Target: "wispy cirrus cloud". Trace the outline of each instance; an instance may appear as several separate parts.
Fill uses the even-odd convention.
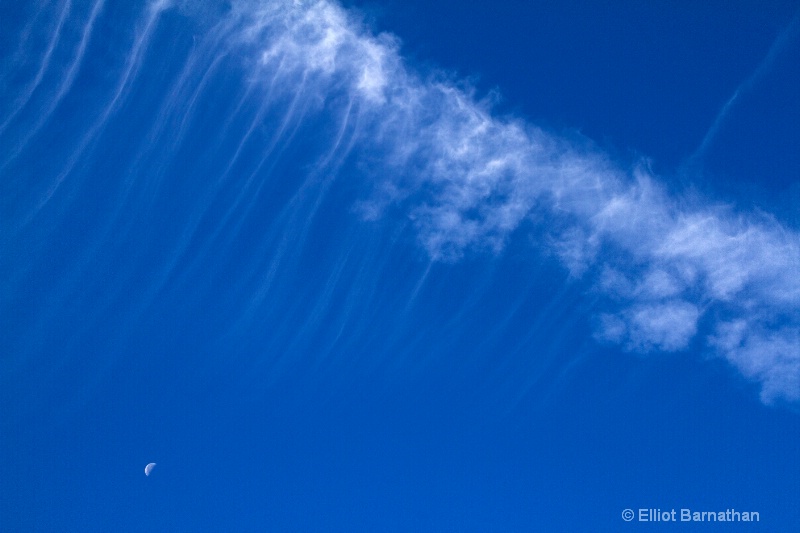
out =
[[[722,127],[726,119],[741,97],[746,96],[764,77],[770,70],[780,54],[786,47],[800,32],[800,12],[798,12],[789,23],[775,39],[764,58],[751,75],[740,84],[721,108],[714,121],[702,140],[699,146],[691,156],[691,160],[699,160],[709,148]]]
[[[154,158],[165,163],[188,135],[209,79],[236,71],[247,79],[219,130],[245,128],[221,165],[189,217],[176,258],[185,255],[206,211],[228,179],[244,176],[221,222],[235,228],[255,205],[247,197],[260,188],[257,177],[292,141],[301,123],[321,126],[307,168],[313,176],[336,175],[368,186],[354,210],[365,220],[390,220],[399,215],[413,227],[420,246],[433,261],[456,262],[468,254],[501,254],[509,241],[520,238],[532,241],[536,252],[557,257],[572,279],[582,279],[600,296],[595,318],[596,338],[636,352],[679,351],[696,344],[724,358],[745,377],[761,385],[763,401],[800,401],[800,236],[766,213],[748,213],[704,198],[676,196],[643,163],[633,166],[617,162],[585,139],[551,133],[522,118],[494,113],[491,100],[477,98],[470,86],[441,72],[420,72],[402,58],[398,38],[373,32],[354,15],[331,1],[234,1],[228,10],[184,1],[151,3],[104,105],[99,106],[46,193],[24,221],[40,216],[54,192],[74,174],[78,162],[121,107],[139,74],[163,15],[174,9],[188,17],[212,17],[216,25],[203,20],[183,71],[157,114],[150,139],[170,131],[162,152],[148,144]],[[277,221],[289,220],[299,228],[297,243],[281,233],[265,245],[277,249],[268,272],[302,239],[312,213],[291,210],[291,203],[306,193],[301,189]],[[97,0],[89,13],[69,72],[77,74],[96,19],[109,7]],[[177,258],[154,277],[153,294],[175,274]],[[56,91],[55,107],[73,82],[70,76]],[[39,80],[36,76],[18,104],[24,106]],[[64,1],[59,21],[68,15],[70,3]],[[356,172],[341,173],[346,158]],[[45,53],[41,68],[45,70],[50,56]],[[266,289],[253,298],[265,298]]]
[[[456,261],[465,254],[480,251],[500,254],[506,242],[518,233],[536,234],[543,249],[559,258],[573,276],[590,279],[606,303],[597,313],[597,337],[635,351],[680,351],[696,340],[724,358],[748,378],[761,383],[763,401],[800,400],[800,236],[767,214],[742,212],[706,199],[689,199],[672,195],[644,165],[632,169],[618,164],[585,141],[558,136],[516,117],[498,116],[466,86],[439,73],[420,74],[404,62],[394,36],[372,34],[358,19],[332,2],[238,3],[233,11],[239,22],[238,43],[256,51],[253,73],[288,92],[301,92],[321,107],[340,100],[358,115],[358,131],[353,149],[374,191],[358,208],[365,218],[374,219],[398,209],[414,223],[420,244],[434,260]]]

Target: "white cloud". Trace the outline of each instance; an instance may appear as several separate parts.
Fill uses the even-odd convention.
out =
[[[625,312],[625,320],[628,324],[628,340],[629,346],[635,349],[642,349],[646,350],[654,347],[666,351],[674,351],[684,349],[697,331],[697,321],[699,317],[699,311],[696,306],[684,301],[676,300],[662,303],[636,305]]]
[[[403,210],[415,226],[420,243],[433,259],[453,261],[474,250],[500,252],[513,233],[531,224],[546,236],[541,244],[560,258],[573,276],[590,277],[616,310],[600,315],[597,337],[632,350],[681,350],[706,329],[698,325],[707,318],[713,334],[702,340],[746,376],[761,383],[764,400],[800,398],[800,316],[800,237],[765,214],[741,215],[731,208],[672,197],[646,168],[626,169],[612,163],[607,156],[576,141],[561,138],[516,118],[494,116],[489,103],[477,100],[471,90],[436,73],[422,76],[407,66],[399,55],[397,40],[387,35],[374,35],[344,10],[326,1],[296,2],[241,2],[233,11],[239,20],[238,43],[258,52],[253,74],[292,95],[301,91],[308,99],[331,104],[339,97],[357,110],[359,126],[356,148],[376,194],[359,205],[359,212],[372,221],[390,208]]]
[[[711,343],[746,377],[759,381],[762,385],[761,398],[767,403],[780,399],[795,401],[800,400],[800,338],[797,327],[781,327],[774,329],[766,329],[761,325],[752,323],[746,319],[738,319],[733,321],[720,323],[717,327],[717,333],[711,337]]]

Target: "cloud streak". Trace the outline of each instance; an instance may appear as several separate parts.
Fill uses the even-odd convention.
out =
[[[393,36],[371,34],[356,19],[334,4],[291,2],[256,8],[245,3],[238,5],[243,24],[240,39],[261,52],[255,70],[280,77],[280,85],[315,92],[321,100],[342,92],[360,112],[364,126],[355,149],[375,192],[358,207],[365,219],[376,219],[399,208],[414,224],[420,243],[433,260],[457,261],[465,254],[485,251],[498,254],[516,234],[536,235],[541,248],[558,257],[575,278],[591,279],[607,310],[598,313],[597,337],[635,351],[680,351],[697,341],[726,359],[746,377],[761,383],[763,401],[800,400],[800,348],[797,310],[800,297],[800,238],[769,215],[741,212],[705,199],[690,200],[669,194],[646,168],[625,169],[584,141],[558,137],[518,118],[494,116],[489,102],[478,100],[471,90],[439,73],[421,75],[404,63]]]
[[[723,106],[695,152],[691,156],[691,160],[698,160],[703,156],[717,135],[728,115],[742,96],[752,91],[754,87],[758,84],[769,71],[780,54],[785,48],[797,35],[800,30],[800,12],[798,12],[789,24],[775,39],[764,58],[753,73],[738,86]]]
[[[270,216],[271,229],[258,245],[271,253],[250,252],[247,274],[231,290],[251,294],[242,324],[262,307],[279,279],[277,264],[297,258],[333,177],[367,186],[352,210],[365,222],[385,221],[411,225],[418,242],[432,262],[457,262],[473,254],[499,254],[516,239],[533,242],[533,252],[557,258],[573,281],[586,284],[597,297],[595,338],[635,352],[675,352],[697,345],[725,359],[745,377],[760,385],[763,401],[800,401],[800,236],[767,214],[742,212],[706,199],[671,195],[643,163],[632,168],[616,162],[585,139],[554,134],[516,116],[500,116],[467,85],[441,72],[420,72],[403,60],[396,37],[371,32],[355,15],[328,1],[238,1],[227,11],[209,9],[223,17],[212,29],[203,20],[185,66],[156,110],[146,146],[135,153],[115,192],[122,209],[134,204],[149,214],[164,174],[180,164],[180,176],[193,170],[213,179],[188,181],[186,210],[179,213],[170,257],[152,270],[140,307],[144,309],[168,284],[187,283],[209,253],[233,248],[238,228],[260,205],[279,154],[302,143],[297,131],[319,135],[305,165],[306,183],[285,195]],[[157,39],[165,13],[205,17],[186,3],[155,2],[144,11],[117,77],[47,188],[11,226],[22,232],[46,215],[57,194],[75,196],[79,161],[91,152],[127,102]],[[238,94],[229,95],[227,118],[212,142],[205,138],[197,161],[182,160],[175,155],[196,139],[193,127],[218,88],[211,82],[235,72],[245,78]],[[69,75],[77,74],[96,19],[110,7],[96,1],[83,31]],[[111,235],[131,235],[133,226],[118,209],[85,260]],[[306,327],[326,314],[333,296],[324,292]],[[72,85],[72,77],[57,93],[59,102]],[[211,227],[209,213],[215,209],[219,223]],[[330,283],[339,283],[340,273],[332,273]],[[298,230],[289,237],[284,225]],[[46,56],[39,71],[48,69]]]

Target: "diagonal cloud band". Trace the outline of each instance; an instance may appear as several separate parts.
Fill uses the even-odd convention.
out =
[[[393,36],[372,34],[351,15],[331,2],[286,2],[260,6],[242,4],[235,10],[242,25],[237,39],[260,51],[256,71],[286,89],[314,92],[322,100],[341,94],[359,110],[361,128],[355,148],[365,173],[374,183],[374,193],[358,207],[364,219],[376,219],[390,209],[401,209],[413,222],[421,245],[434,260],[454,261],[476,249],[498,254],[516,231],[538,236],[541,245],[558,256],[573,276],[590,278],[612,310],[597,314],[597,338],[637,351],[679,351],[698,339],[749,378],[761,383],[763,401],[800,400],[800,237],[767,214],[743,212],[702,199],[672,197],[646,168],[624,169],[584,141],[561,138],[516,118],[493,116],[490,103],[477,100],[469,88],[440,75],[421,76],[404,63]]]
[[[218,105],[209,80],[236,72],[246,79],[239,93],[234,92],[215,139],[203,139],[202,166],[211,179],[191,183],[198,202],[191,205],[171,260],[154,275],[141,307],[197,263],[191,263],[193,238],[232,180],[237,191],[223,209],[222,225],[237,229],[255,205],[247,196],[259,191],[280,153],[292,143],[301,123],[320,125],[321,151],[308,159],[309,187],[302,187],[275,218],[275,226],[289,222],[305,229],[299,233],[301,243],[320,200],[314,200],[312,214],[293,210],[315,191],[325,192],[329,177],[365,182],[369,190],[354,207],[365,222],[400,216],[411,224],[420,245],[433,261],[456,262],[470,254],[499,254],[514,238],[532,241],[535,252],[555,256],[574,279],[582,279],[600,299],[594,322],[596,339],[636,352],[674,352],[698,345],[723,358],[748,379],[760,385],[763,402],[800,401],[800,235],[766,213],[749,213],[703,198],[674,195],[642,163],[632,168],[617,162],[584,139],[554,134],[518,117],[497,115],[490,100],[477,98],[469,85],[439,72],[422,74],[402,58],[396,37],[374,33],[353,14],[329,0],[238,0],[224,9],[185,0],[151,2],[134,37],[117,83],[109,85],[107,103],[88,116],[86,133],[58,148],[66,163],[39,195],[19,178],[8,180],[20,198],[37,197],[29,210],[9,204],[8,213],[19,211],[15,239],[30,230],[31,220],[60,215],[53,198],[74,198],[82,165],[120,112],[140,93],[141,62],[153,56],[159,24],[168,18],[174,25],[176,13],[195,21],[196,33],[184,69],[165,98],[152,102],[155,119],[147,140],[165,139],[123,156],[131,157],[118,192],[121,205],[140,201],[151,212],[146,183],[154,191],[183,143],[192,138],[191,121],[203,117],[199,110]],[[75,272],[94,257],[94,250],[111,235],[127,234],[132,228],[121,211],[110,214],[110,222],[85,253]],[[69,73],[79,72],[85,46],[91,45],[94,19],[112,8],[97,0],[91,10]],[[271,272],[294,243],[277,231],[261,245],[275,251],[275,258],[258,264]],[[3,164],[15,169],[45,122],[40,116]],[[6,121],[24,124],[29,94],[25,91]],[[59,84],[50,114],[70,89],[71,73]],[[218,226],[210,231],[198,257],[206,254],[223,229]],[[243,131],[231,148],[225,144],[225,132]],[[150,160],[156,163],[144,181],[135,181]],[[259,290],[254,297],[254,309],[267,290]]]

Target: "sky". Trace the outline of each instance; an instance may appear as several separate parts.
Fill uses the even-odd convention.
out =
[[[796,2],[505,2],[174,0],[131,2],[57,0],[0,4],[0,491],[1,531],[621,531],[630,530],[792,531],[800,525],[800,97],[800,4]],[[759,513],[757,523],[681,522],[681,511]],[[641,509],[677,510],[677,521],[644,522]]]

